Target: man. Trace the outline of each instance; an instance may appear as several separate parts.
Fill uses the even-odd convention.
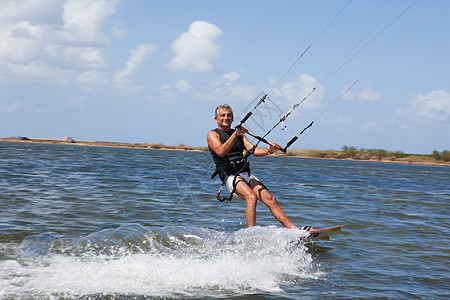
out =
[[[275,198],[256,176],[250,174],[249,165],[242,162],[243,154],[243,150],[250,150],[254,146],[244,134],[249,131],[243,126],[232,130],[231,125],[233,121],[233,111],[229,105],[225,104],[217,107],[215,111],[215,117],[218,127],[207,134],[207,141],[210,152],[216,164],[216,172],[225,183],[230,192],[234,191],[236,195],[245,200],[247,204],[245,212],[246,221],[248,227],[254,226],[256,222],[256,207],[258,199],[268,207],[275,218],[284,226],[288,228],[297,228],[290,220]],[[267,149],[261,148],[254,149],[253,156],[264,156],[272,154],[281,149],[280,145],[273,143]],[[312,230],[307,226],[301,228],[307,230]]]

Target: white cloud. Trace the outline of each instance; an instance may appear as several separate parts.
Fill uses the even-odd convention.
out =
[[[218,81],[211,82],[206,85],[199,87],[193,94],[194,98],[211,101],[220,102],[224,102],[245,101],[252,100],[260,91],[259,87],[248,85],[244,85],[236,84],[241,75],[236,72],[224,73]]]
[[[176,88],[179,93],[183,94],[187,92],[191,89],[191,86],[188,80],[186,79],[181,79],[183,80],[179,80],[176,84]]]
[[[426,120],[433,121],[442,121],[450,119],[450,93],[443,89],[439,90],[433,91],[426,95],[418,94],[413,96],[410,105],[410,110],[414,115]]]
[[[5,78],[10,77],[23,77],[25,73],[27,77],[37,79],[41,79],[43,80],[50,75],[50,69],[42,62],[36,61],[32,61],[28,63],[16,64],[12,62],[6,61],[0,61],[0,76]]]
[[[0,61],[8,61],[16,63],[27,62],[38,59],[40,53],[44,47],[44,42],[41,40],[45,38],[43,31],[45,30],[41,26],[33,25],[27,21],[21,21],[14,23],[8,23],[0,22]]]
[[[156,49],[155,45],[147,44],[143,44],[129,50],[130,56],[123,70],[117,71],[114,78],[115,82],[119,88],[123,89],[132,90],[141,88],[134,83],[136,73],[147,56],[151,55]]]
[[[106,75],[105,72],[98,71],[96,70],[91,70],[93,71],[88,71],[78,74],[76,78],[77,82],[79,82],[83,88],[88,90],[97,87],[106,87],[108,83],[108,80]]]
[[[61,18],[62,8],[64,0],[31,0],[26,1],[10,0],[2,0],[0,6],[0,20],[15,21],[26,19],[27,20],[35,22],[50,22],[54,23],[61,22]]]
[[[374,101],[379,99],[381,95],[380,93],[376,91],[371,87],[367,87],[362,90],[357,94],[357,98],[362,101]]]
[[[95,0],[4,0],[0,2],[0,77],[9,78],[31,79],[65,86],[80,82],[78,78],[81,72],[92,71],[103,69],[107,66],[106,58],[106,47],[109,41],[107,35],[103,31],[108,17],[113,14],[119,1]]]
[[[226,73],[222,76],[225,80],[226,79],[230,81],[234,81],[238,80],[241,76],[239,73],[235,72],[228,72],[230,73]]]
[[[210,72],[213,72],[217,70],[217,62],[222,56],[222,49],[220,44],[220,40],[222,36],[222,31],[216,26],[204,21],[196,21],[191,24],[188,31],[181,34],[171,45],[172,50],[175,54],[175,57],[169,62],[169,68],[174,71]]]
[[[119,38],[123,38],[126,34],[127,31],[124,25],[120,22],[118,22],[116,21],[113,25],[111,29],[111,34],[116,37]]]
[[[107,17],[115,13],[115,7],[118,3],[118,1],[95,0],[68,0],[63,7],[63,18],[64,24],[61,36],[69,42],[76,43],[93,45],[106,44],[108,40],[105,34],[103,34],[102,29],[103,24]]]
[[[301,104],[305,108],[312,109],[316,109],[321,106],[321,100],[323,97],[323,88],[318,88],[318,81],[312,76],[306,73],[304,73],[298,77],[297,81],[293,82],[288,82],[282,85],[282,87],[273,89],[273,94],[272,98],[277,99],[284,100],[287,104],[293,105],[301,101],[305,97],[307,97],[305,101]],[[315,87],[316,89],[312,92]]]
[[[349,90],[349,87],[344,87],[343,91],[342,92],[342,99],[350,101],[374,101],[378,100],[381,96],[381,94],[372,87],[367,87],[363,89],[358,92],[353,93],[351,92],[355,90]]]
[[[63,59],[69,64],[76,66],[81,69],[101,69],[107,66],[103,56],[101,49],[96,48],[72,47],[64,47],[62,54]]]
[[[222,75],[219,80],[211,82],[206,85],[200,87],[193,92],[193,96],[197,99],[219,102],[225,102],[229,103],[239,101],[251,101],[255,99],[255,96],[261,94],[262,86],[239,84],[240,74],[236,72],[229,72]],[[278,101],[283,101],[290,105],[297,103],[310,93],[302,106],[309,109],[315,109],[320,107],[323,96],[323,89],[317,89],[312,93],[312,89],[318,86],[317,80],[309,74],[303,74],[294,82],[288,82],[278,89],[273,89],[269,97]],[[269,85],[273,85],[275,82],[269,82]]]
[[[158,96],[154,95],[152,96],[155,97],[159,100],[164,101],[173,101],[182,100],[181,96],[183,96],[187,94],[191,91],[192,87],[190,83],[187,79],[182,79],[178,81],[177,81],[175,85],[173,86],[167,84],[160,87]]]

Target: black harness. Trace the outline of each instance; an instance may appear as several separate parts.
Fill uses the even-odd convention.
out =
[[[236,182],[237,176],[235,176],[233,184],[233,190],[229,197],[221,197],[220,194],[224,184],[227,177],[231,175],[236,175],[243,172],[248,172],[250,175],[250,168],[248,160],[244,158],[243,154],[243,150],[245,149],[244,141],[242,136],[238,136],[234,142],[229,152],[223,157],[221,157],[214,152],[210,147],[209,149],[211,154],[214,160],[216,167],[216,169],[212,175],[211,179],[218,175],[222,182],[222,185],[217,194],[217,199],[221,202],[226,201],[224,200],[230,201],[233,197],[236,187]],[[228,132],[226,132],[217,128],[213,130],[219,135],[221,143],[225,143],[234,132],[236,130],[232,129]]]

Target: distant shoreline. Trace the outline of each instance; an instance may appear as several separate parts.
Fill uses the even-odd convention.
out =
[[[7,142],[15,142],[49,144],[76,145],[83,146],[109,147],[120,148],[150,149],[157,150],[191,151],[200,152],[207,152],[209,151],[207,147],[198,147],[182,145],[176,146],[166,145],[159,143],[130,143],[118,142],[96,141],[90,141],[74,140],[70,138],[61,139],[41,138],[11,137],[6,138],[0,138],[0,141]],[[340,158],[335,155],[331,156],[327,154],[329,152],[338,153],[342,151],[334,151],[299,149],[289,149],[287,154],[279,152],[274,156],[285,157],[298,157],[318,159],[331,159],[342,160],[365,161],[370,161],[413,164],[450,166],[450,161],[438,161],[427,155],[422,155],[412,154],[405,157],[398,158],[396,157],[388,157],[380,159],[376,159],[372,158],[368,159]]]
[[[164,150],[191,151],[197,151],[204,152],[208,151],[208,147],[194,147],[182,145],[178,146],[165,145],[160,143],[155,144],[153,143],[134,143],[116,142],[98,141],[94,141],[74,140],[70,138],[63,139],[59,139],[43,138],[7,137],[9,138],[0,138],[0,141],[9,142],[39,143],[44,144],[59,144],[70,145],[89,146],[104,147],[127,148],[147,149]]]

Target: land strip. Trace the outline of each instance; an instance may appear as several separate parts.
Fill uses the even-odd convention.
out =
[[[367,150],[344,146],[342,151],[330,150],[302,149],[289,149],[286,154],[279,152],[274,155],[279,156],[300,157],[322,159],[330,159],[370,161],[417,164],[438,165],[450,166],[450,160],[447,159],[448,151],[443,151],[442,154],[436,152],[428,155],[414,154],[407,154],[400,152],[388,152],[384,150],[376,149],[371,149]],[[182,145],[174,146],[157,143],[128,143],[118,142],[96,141],[88,141],[74,140],[71,138],[60,139],[40,138],[12,137],[7,138],[0,138],[0,141],[49,144],[75,145],[84,146],[110,147],[146,149],[163,150],[188,151],[207,152],[208,147],[197,147]]]

